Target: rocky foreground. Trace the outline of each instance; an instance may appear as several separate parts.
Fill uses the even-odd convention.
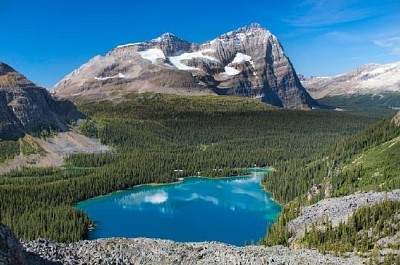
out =
[[[70,244],[58,243],[45,239],[20,243],[8,228],[0,224],[0,264],[14,265],[23,264],[150,264],[290,264],[365,264],[365,260],[357,256],[343,257],[336,257],[319,253],[315,250],[303,249],[291,249],[281,246],[268,247],[258,246],[237,247],[217,242],[187,243],[179,243],[167,240],[140,238],[129,239],[121,238],[104,239],[88,241],[82,241]],[[302,215],[289,223],[289,229],[300,235],[305,224],[310,224],[327,217],[336,224],[344,220],[358,208],[365,205],[370,205],[388,199],[400,199],[400,189],[389,192],[378,192],[360,193],[338,198],[325,199],[313,205],[302,208]],[[384,241],[378,245],[385,245]],[[393,242],[392,238],[388,241]]]
[[[46,239],[20,243],[8,228],[0,224],[0,265],[23,265],[28,264],[36,265],[43,264],[47,265],[52,264],[208,264],[308,264],[363,264],[363,260],[358,257],[341,258],[328,255],[323,255],[313,250],[298,249],[294,250],[280,246],[269,247],[257,246],[237,247],[215,242],[191,243],[177,243],[172,241],[141,238],[129,239],[117,238],[78,242],[70,244],[56,243]]]
[[[23,244],[26,250],[35,254],[29,254],[28,259],[29,264],[208,264],[320,264],[363,264],[363,260],[357,257],[343,258],[327,255],[323,255],[313,250],[298,249],[294,250],[280,246],[269,247],[257,246],[237,247],[225,244],[215,242],[193,243],[178,243],[167,240],[158,240],[143,238],[128,239],[116,238],[104,240],[82,241],[71,244],[64,244],[56,243],[43,239]]]

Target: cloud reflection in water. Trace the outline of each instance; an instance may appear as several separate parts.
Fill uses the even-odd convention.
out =
[[[182,183],[148,188],[150,189],[138,190],[133,189],[131,193],[120,198],[116,199],[116,203],[125,209],[129,209],[141,211],[146,210],[150,208],[164,214],[170,215],[191,203],[197,203],[201,202],[213,204],[213,205],[233,211],[241,210],[250,211],[259,211],[261,207],[265,207],[269,205],[269,200],[265,193],[258,186],[261,180],[260,176],[247,177],[219,180],[214,185],[210,185],[210,180],[198,178],[189,179]],[[206,183],[208,183],[207,188],[200,188]]]

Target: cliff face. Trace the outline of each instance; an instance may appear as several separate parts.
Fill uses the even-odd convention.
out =
[[[149,41],[118,46],[105,56],[97,56],[67,76],[54,87],[54,93],[60,98],[95,100],[106,98],[121,98],[127,92],[149,92],[194,95],[208,94],[229,95],[260,98],[262,101],[286,108],[310,108],[318,105],[302,86],[291,63],[285,54],[281,45],[275,36],[257,24],[253,24],[222,35],[213,40],[200,45],[188,42],[170,33],[166,33],[159,37]]]
[[[0,62],[0,140],[9,139],[14,139],[22,136],[24,133],[47,128],[58,129],[62,131],[67,129],[67,121],[83,117],[76,109],[74,105],[69,101],[65,100],[60,101],[54,100],[47,90],[37,86],[28,80],[22,75],[6,64]]]

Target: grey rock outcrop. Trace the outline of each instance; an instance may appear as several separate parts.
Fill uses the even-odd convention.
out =
[[[62,130],[68,129],[66,123],[70,120],[84,117],[76,109],[72,102],[65,100],[54,100],[50,94],[45,88],[39,87],[28,80],[22,75],[9,66],[4,63],[0,62],[0,140],[9,139],[14,139],[20,137],[25,133],[46,128],[50,128]]]
[[[303,207],[300,209],[300,216],[288,222],[288,230],[295,232],[296,236],[301,238],[304,234],[304,230],[306,226],[310,227],[310,226],[326,219],[326,218],[332,222],[333,227],[337,226],[341,222],[346,222],[349,216],[361,207],[370,205],[381,202],[388,199],[391,200],[400,200],[400,190],[395,190],[388,192],[363,192],[341,197],[330,198],[324,199],[312,205]]]
[[[14,235],[10,229],[1,224],[0,225],[0,265],[23,265],[27,264],[25,257],[24,250],[20,242]]]
[[[221,265],[228,264],[240,264],[244,265],[249,264],[255,265],[260,264],[334,264],[363,264],[363,259],[355,256],[347,258],[337,257],[321,254],[314,250],[299,249],[293,250],[280,246],[269,247],[259,246],[237,247],[215,242],[189,243],[177,243],[173,241],[141,238],[129,239],[116,238],[112,239],[104,239],[89,241],[82,241],[71,244],[66,244],[56,243],[43,239],[30,242],[24,244],[26,250],[42,257],[42,259],[56,263],[65,264],[180,264],[202,264],[206,265],[215,264]]]
[[[213,40],[200,45],[188,42],[168,33],[149,41],[118,46],[104,56],[97,56],[67,76],[56,85],[53,91],[58,97],[76,100],[82,99],[86,100],[113,99],[123,98],[126,93],[137,92],[148,92],[192,95],[215,94],[260,98],[264,102],[287,108],[308,108],[317,107],[318,103],[313,99],[303,87],[292,65],[277,38],[268,31],[257,24],[253,24],[222,35]]]

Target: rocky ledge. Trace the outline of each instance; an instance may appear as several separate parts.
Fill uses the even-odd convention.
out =
[[[55,243],[46,239],[42,239],[30,242],[24,244],[25,250],[29,252],[29,264],[208,264],[320,264],[363,264],[363,260],[358,257],[352,257],[344,258],[327,255],[323,255],[314,250],[297,249],[295,250],[280,246],[269,247],[257,246],[237,247],[221,243],[214,242],[194,243],[178,243],[167,240],[159,240],[143,238],[128,239],[118,238],[87,241],[82,241],[70,244]]]
[[[297,237],[302,237],[304,234],[304,229],[306,225],[309,226],[313,223],[316,223],[327,218],[332,222],[333,227],[337,226],[341,222],[345,222],[352,213],[361,207],[370,205],[384,201],[385,199],[396,200],[400,200],[400,189],[387,192],[370,192],[358,193],[346,196],[326,199],[322,200],[315,204],[301,208],[300,212],[301,212],[300,216],[288,223],[289,230],[295,232]]]

